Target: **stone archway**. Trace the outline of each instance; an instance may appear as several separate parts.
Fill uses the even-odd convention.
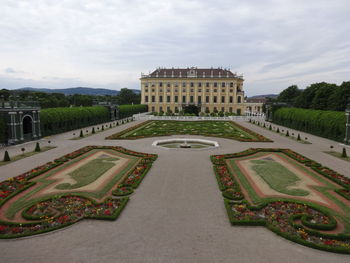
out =
[[[32,138],[33,130],[33,120],[31,116],[27,115],[25,116],[24,116],[22,120],[23,124],[23,131],[24,139],[30,139]]]

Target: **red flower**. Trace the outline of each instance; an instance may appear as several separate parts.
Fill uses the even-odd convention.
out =
[[[111,215],[110,209],[109,211],[108,209],[104,211],[104,215]]]

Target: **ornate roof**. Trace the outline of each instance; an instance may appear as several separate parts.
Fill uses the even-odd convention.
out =
[[[228,69],[218,68],[200,68],[192,67],[190,68],[158,68],[148,75],[142,75],[142,78],[212,78],[210,77],[217,78],[239,78],[243,79],[243,76],[239,76]]]

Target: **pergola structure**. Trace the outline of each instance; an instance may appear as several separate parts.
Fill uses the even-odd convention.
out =
[[[0,120],[2,124],[2,129],[0,137],[0,141],[3,143],[12,144],[17,144],[26,141],[38,139],[41,137],[40,122],[40,107],[38,102],[34,101],[21,101],[15,100],[5,101],[2,97],[0,105]]]

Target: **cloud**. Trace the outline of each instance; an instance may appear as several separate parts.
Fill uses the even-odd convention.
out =
[[[11,74],[23,74],[27,73],[23,71],[19,71],[9,67],[4,69],[4,73]]]
[[[118,89],[122,87],[138,88],[140,73],[154,70],[157,66],[172,67],[184,67],[191,66],[206,67],[217,66],[230,67],[234,72],[243,73],[246,80],[245,85],[247,94],[276,93],[292,84],[307,85],[313,82],[328,81],[339,83],[347,79],[350,71],[350,21],[348,17],[350,6],[347,0],[338,0],[331,3],[327,0],[294,1],[260,0],[245,1],[231,0],[194,0],[160,1],[122,0],[91,1],[79,0],[53,2],[48,0],[26,1],[2,0],[0,12],[0,68],[4,68],[4,75],[0,75],[0,85],[4,85],[4,77],[12,88],[31,85],[61,88],[70,87],[80,83],[95,87],[109,86]],[[19,69],[27,74],[19,78]],[[18,77],[14,82],[9,79]]]

